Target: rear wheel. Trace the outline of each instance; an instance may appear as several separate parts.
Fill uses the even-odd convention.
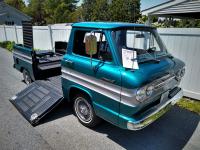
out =
[[[74,97],[74,101],[73,108],[74,106],[74,111],[80,123],[87,127],[90,127],[91,128],[95,126],[100,122],[100,118],[97,116],[96,115],[92,106],[89,98],[86,96],[82,94],[79,94]]]
[[[24,81],[26,84],[30,84],[32,81],[30,74],[26,69],[23,69],[23,75]]]

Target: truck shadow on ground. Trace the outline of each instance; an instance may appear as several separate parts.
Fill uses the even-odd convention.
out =
[[[200,116],[188,111],[175,106],[166,114],[158,120],[142,130],[138,131],[134,131],[124,130],[104,121],[98,126],[93,130],[99,133],[107,134],[107,137],[119,145],[126,149],[136,149],[161,150],[176,149],[180,150],[184,148],[196,129],[200,120]],[[73,112],[71,107],[65,102],[60,105],[52,112],[44,118],[41,124],[63,117],[67,115],[71,115]]]
[[[114,141],[124,148],[127,149],[137,149],[160,150],[164,150],[175,149],[179,150],[183,149],[193,134],[200,120],[200,116],[196,114],[187,111],[176,106],[173,108],[166,114],[158,120],[142,130],[138,131],[131,131],[120,129],[108,123],[105,123],[100,126],[96,129],[97,132],[101,132],[102,133],[107,134],[107,137]]]

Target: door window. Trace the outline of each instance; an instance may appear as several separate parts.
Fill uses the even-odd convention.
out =
[[[104,33],[100,32],[96,32],[98,33],[94,33],[97,38],[97,54],[93,55],[92,57],[95,59],[106,61],[112,61],[112,56],[110,48],[105,36]],[[73,53],[75,53],[75,54],[87,57],[89,57],[91,56],[86,54],[85,43],[85,37],[91,33],[87,31],[83,31],[79,30],[75,32],[74,42],[73,49]]]

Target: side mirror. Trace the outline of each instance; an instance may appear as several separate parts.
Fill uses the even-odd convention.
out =
[[[89,34],[91,35],[86,36],[85,38],[85,42],[86,54],[91,56],[96,54],[97,52],[97,39],[95,35]]]

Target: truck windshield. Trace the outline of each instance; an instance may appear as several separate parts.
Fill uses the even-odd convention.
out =
[[[137,52],[137,56],[138,62],[142,62],[151,60],[155,60],[163,56],[169,55],[166,48],[157,32],[157,30],[153,28],[138,28],[130,29],[122,28],[124,29],[120,29],[113,31],[112,32],[113,41],[115,42],[119,55],[122,56],[122,49],[133,50]]]

